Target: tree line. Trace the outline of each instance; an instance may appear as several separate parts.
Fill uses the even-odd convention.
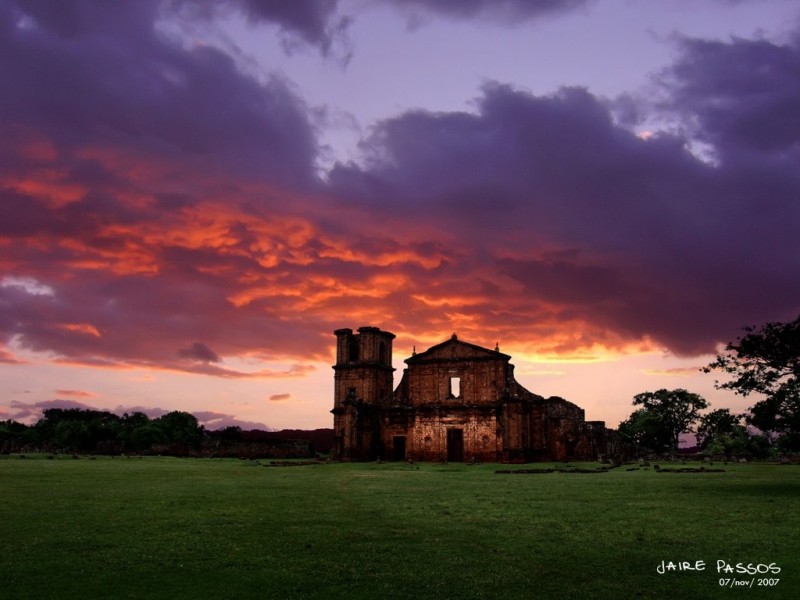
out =
[[[735,414],[725,407],[701,414],[711,406],[705,399],[684,389],[662,390],[635,395],[633,405],[638,407],[619,427],[620,438],[640,454],[676,454],[681,434],[696,433],[699,448],[708,454],[723,455],[729,459],[738,456],[763,458],[775,453],[800,453],[800,316],[789,323],[770,322],[759,328],[745,327],[745,335],[729,343],[713,362],[701,370],[707,373],[717,371],[726,375],[729,380],[715,383],[715,388],[729,390],[741,396],[757,395],[760,399],[743,414]]]
[[[173,411],[154,419],[141,412],[127,413],[121,416],[109,412],[87,409],[69,409],[51,408],[44,410],[42,416],[36,424],[29,426],[13,421],[0,421],[0,449],[7,452],[31,449],[52,452],[93,453],[106,454],[143,453],[157,450],[165,454],[187,454],[190,450],[199,448],[206,434],[205,430],[191,413]]]
[[[120,416],[110,412],[90,409],[68,409],[52,408],[44,410],[38,422],[30,426],[12,420],[0,421],[0,453],[35,452],[114,455],[129,454],[155,454],[181,456],[230,456],[244,458],[270,457],[275,458],[309,457],[315,451],[328,452],[332,443],[332,429],[267,431],[259,430],[243,430],[238,426],[229,426],[221,430],[209,431],[199,424],[195,416],[186,412],[174,411],[152,419],[142,412],[127,413]]]

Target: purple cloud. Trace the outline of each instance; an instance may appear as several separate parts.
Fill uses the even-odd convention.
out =
[[[66,409],[95,410],[95,408],[84,403],[72,400],[60,399],[51,400],[29,403],[13,400],[10,404],[11,413],[9,415],[9,419],[21,422],[35,423],[41,417],[44,410],[51,409]]]
[[[559,315],[631,338],[651,339],[681,354],[711,351],[744,323],[787,318],[797,311],[798,258],[785,250],[785,240],[793,238],[798,215],[795,199],[799,184],[795,169],[782,158],[763,152],[744,173],[739,166],[707,164],[690,153],[684,139],[662,134],[645,140],[615,123],[607,105],[583,89],[564,89],[549,97],[537,97],[505,86],[489,85],[478,102],[478,114],[411,112],[383,122],[363,147],[369,157],[368,168],[339,165],[330,178],[341,199],[381,213],[385,219],[401,219],[403,213],[416,212],[437,223],[443,240],[476,240],[473,270],[494,268],[524,287],[529,309],[560,303]],[[501,283],[494,300],[524,311],[517,299],[511,301],[513,287]],[[722,154],[728,152],[727,137],[717,137]],[[722,47],[735,55],[743,50],[735,43]],[[708,132],[715,131],[702,118]]]
[[[146,161],[163,179],[177,176],[175,166],[254,174],[259,173],[273,181],[296,184],[312,180],[316,141],[303,104],[280,78],[270,77],[263,85],[241,75],[230,57],[208,46],[186,50],[154,31],[158,3],[150,1],[120,4],[78,0],[67,4],[36,1],[6,4],[0,13],[0,64],[7,92],[0,99],[0,122],[6,125],[3,135],[21,135],[7,124],[20,123],[37,132],[47,132],[54,151],[67,160],[71,179],[114,182],[120,175],[109,170],[121,161]],[[12,147],[0,157],[18,161],[18,148]],[[172,169],[158,169],[158,161],[168,161]]]
[[[180,349],[178,350],[178,354],[181,358],[185,358],[206,363],[216,363],[221,362],[219,355],[212,350],[205,344],[201,342],[194,342],[189,347]]]
[[[684,125],[694,136],[711,145],[720,160],[745,164],[752,162],[763,168],[771,163],[776,167],[787,161],[796,161],[800,154],[800,38],[796,38],[790,43],[778,44],[764,40],[736,39],[726,42],[685,38],[679,41],[681,53],[677,62],[664,72],[662,80],[668,92],[667,106],[683,118]],[[786,173],[775,173],[783,178]]]
[[[252,23],[265,22],[277,25],[285,36],[284,43],[287,48],[291,47],[296,39],[318,47],[326,56],[335,42],[346,42],[346,31],[350,23],[350,18],[337,14],[339,0],[293,0],[289,2],[281,0],[173,0],[170,5],[176,6],[186,16],[193,18],[202,17],[208,20],[213,20],[226,10],[235,10],[242,13]]]
[[[253,430],[274,431],[274,429],[261,422],[257,422],[241,420],[232,415],[211,411],[198,411],[191,413],[198,419],[198,423],[211,431],[224,429],[228,427],[239,427],[243,430]]]
[[[391,4],[412,10],[419,10],[448,17],[462,19],[479,18],[511,24],[540,18],[547,15],[574,10],[589,5],[594,0],[539,0],[535,1],[525,0],[389,0]]]

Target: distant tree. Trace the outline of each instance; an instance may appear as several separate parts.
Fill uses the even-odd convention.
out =
[[[163,433],[159,428],[152,425],[150,418],[142,412],[136,411],[137,412],[123,414],[120,420],[120,429],[118,437],[127,452],[140,452],[148,450],[152,443],[165,443],[166,439]]]
[[[624,421],[619,424],[618,431],[624,442],[633,446],[646,453],[662,454],[670,448],[671,442],[671,434],[664,425],[662,416],[651,410],[642,408],[635,411]]]
[[[749,436],[747,444],[747,449],[746,453],[754,458],[768,458],[773,452],[773,444],[768,435],[761,433],[757,433],[749,432]]]
[[[742,416],[733,414],[726,408],[716,409],[706,414],[701,417],[697,429],[697,439],[699,448],[704,448],[711,442],[714,437],[732,434],[745,427],[741,423]]]
[[[44,449],[84,452],[117,453],[124,451],[140,452],[149,450],[153,444],[169,444],[174,452],[184,454],[191,448],[196,448],[201,444],[205,432],[192,414],[178,411],[170,412],[152,421],[143,413],[137,412],[120,417],[110,412],[81,409],[44,409],[42,417],[31,430],[33,434],[29,436],[35,444]],[[0,442],[4,428],[0,426]]]
[[[730,390],[739,395],[746,396],[755,393],[766,397],[753,405],[747,418],[748,422],[763,431],[778,433],[781,437],[779,444],[785,449],[800,450],[800,317],[789,323],[770,322],[757,329],[753,327],[745,327],[745,335],[728,344],[723,352],[703,370],[708,373],[716,369],[731,376],[730,381],[714,383],[717,388]]]
[[[130,430],[146,425],[150,424],[150,419],[146,414],[139,411],[136,411],[132,413],[124,413],[120,420],[121,423],[125,429]]]
[[[699,419],[699,411],[708,407],[707,401],[697,394],[681,389],[670,390],[661,389],[654,392],[647,392],[636,395],[633,400],[633,406],[640,406],[650,414],[658,416],[664,437],[669,438],[669,449],[673,452],[677,452],[680,434],[691,432],[693,424]]]
[[[128,451],[137,453],[149,451],[154,444],[165,444],[169,441],[167,435],[161,427],[151,422],[137,427],[131,431],[126,441],[126,447]]]
[[[701,417],[697,430],[698,446],[710,454],[723,455],[729,459],[736,455],[742,455],[750,453],[750,435],[746,427],[742,422],[743,416],[732,414],[728,408],[714,410]]]
[[[50,441],[57,448],[73,452],[86,451],[91,444],[91,439],[89,426],[87,422],[77,419],[63,419],[58,422]]]
[[[120,434],[120,417],[105,411],[77,409],[60,409],[54,408],[44,410],[42,418],[38,421],[34,428],[39,444],[47,448],[86,452],[94,452],[102,445],[116,442]]]
[[[25,424],[12,420],[0,420],[0,435],[12,437],[25,433],[29,428]]]
[[[229,426],[215,432],[215,437],[221,440],[232,441],[237,441],[241,440],[242,431],[240,426]]]
[[[0,451],[5,452],[17,451],[23,446],[32,441],[33,435],[30,428],[24,424],[13,420],[4,420],[0,422]]]
[[[173,411],[164,415],[152,422],[162,430],[170,443],[177,444],[189,447],[196,447],[201,443],[204,433],[203,427],[199,426],[198,422],[195,416],[189,413],[180,411]]]

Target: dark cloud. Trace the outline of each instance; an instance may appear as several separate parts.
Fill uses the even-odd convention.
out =
[[[736,39],[726,42],[685,38],[680,41],[681,54],[679,60],[664,73],[663,80],[667,87],[669,108],[679,114],[692,135],[712,146],[718,159],[726,162],[755,163],[763,169],[770,164],[796,163],[800,155],[800,48],[796,39],[793,43],[778,44],[765,40]]]
[[[393,4],[406,9],[417,10],[448,17],[464,19],[471,18],[479,18],[511,24],[534,19],[551,14],[570,11],[590,4],[595,0],[538,0],[534,1],[526,0],[387,0]]]
[[[159,0],[140,0],[134,3],[126,3],[116,6],[102,0],[80,0],[73,2],[53,2],[49,0],[17,0],[10,5],[16,4],[22,13],[16,15],[19,19],[23,14],[33,19],[37,23],[59,37],[70,39],[95,34],[103,30],[113,35],[129,36],[131,31],[142,31],[151,27],[156,16]],[[23,22],[22,25],[31,26],[32,22]]]
[[[211,362],[215,363],[222,362],[218,354],[217,354],[206,345],[201,342],[194,342],[188,347],[177,350],[180,357],[207,363]]]
[[[564,89],[550,97],[538,97],[504,86],[490,85],[479,100],[477,114],[412,112],[382,123],[364,146],[367,167],[337,166],[330,178],[343,201],[355,202],[394,220],[412,211],[437,224],[442,240],[471,240],[460,248],[472,248],[466,258],[472,275],[490,268],[523,286],[527,307],[521,305],[508,281],[494,280],[497,306],[525,311],[558,304],[557,318],[608,331],[629,339],[650,339],[684,355],[713,350],[716,343],[729,337],[744,323],[789,317],[798,310],[798,257],[785,249],[798,218],[796,170],[782,157],[763,152],[743,171],[739,165],[710,164],[692,155],[685,139],[663,134],[645,140],[615,123],[607,105],[583,89]],[[489,303],[472,305],[473,317],[490,322]],[[722,155],[740,142],[716,136]],[[734,43],[725,46],[733,60],[743,48]],[[777,87],[771,91],[780,99],[786,91]],[[737,72],[736,80],[746,79],[747,71]],[[773,105],[761,98],[762,108]]]
[[[200,17],[210,20],[217,18],[224,12],[232,10],[240,12],[252,23],[270,23],[278,26],[284,35],[284,45],[289,50],[295,45],[297,40],[318,47],[324,55],[329,54],[334,44],[349,45],[346,35],[346,31],[350,24],[350,17],[339,15],[337,11],[339,0],[251,0],[168,0],[170,5],[177,8],[185,16],[196,18]]]
[[[281,393],[279,394],[274,394],[269,397],[269,401],[283,401],[288,400],[292,397],[290,393]]]
[[[185,50],[156,31],[154,23],[157,6],[154,2],[109,3],[78,0],[69,3],[31,2],[4,5],[0,13],[0,71],[6,92],[0,98],[0,123],[4,124],[3,136],[25,137],[30,130],[48,136],[43,140],[68,169],[61,181],[97,182],[97,175],[107,179],[120,176],[112,170],[126,164],[137,167],[149,179],[176,180],[183,169],[201,169],[212,172],[260,174],[274,183],[300,184],[312,180],[317,145],[303,105],[281,78],[272,77],[262,84],[242,76],[229,56],[204,45]],[[19,147],[7,147],[2,159],[18,160]]]
[[[267,21],[279,24],[284,30],[295,33],[308,42],[319,46],[324,53],[328,52],[336,37],[342,35],[349,24],[349,19],[336,15],[338,0],[297,0],[290,2],[279,0],[234,0],[252,21]]]

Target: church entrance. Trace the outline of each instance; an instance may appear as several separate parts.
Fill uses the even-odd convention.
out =
[[[393,436],[393,459],[397,461],[404,461],[406,458],[406,436]]]
[[[447,429],[447,462],[463,462],[463,429]]]

